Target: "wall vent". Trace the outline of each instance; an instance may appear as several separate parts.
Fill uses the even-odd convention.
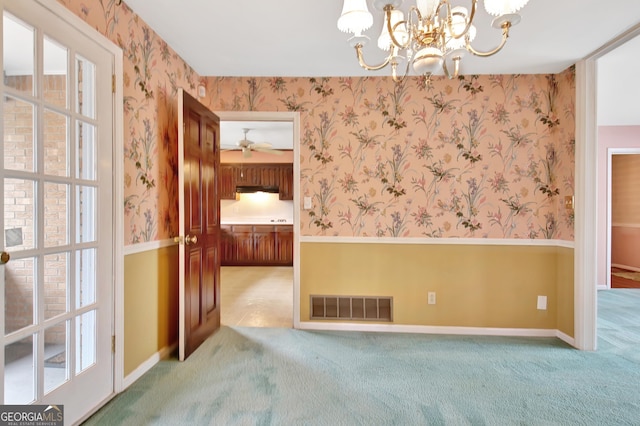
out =
[[[311,319],[335,320],[378,321],[392,321],[392,315],[393,297],[359,296],[327,296],[311,295],[310,300],[310,315]]]

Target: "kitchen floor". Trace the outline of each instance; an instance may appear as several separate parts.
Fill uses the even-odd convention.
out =
[[[281,267],[277,266],[267,267],[254,266],[246,267],[225,266],[221,268],[221,325],[231,326],[292,328],[293,324],[293,267]]]

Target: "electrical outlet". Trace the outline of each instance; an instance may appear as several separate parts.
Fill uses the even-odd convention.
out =
[[[546,310],[547,308],[547,296],[545,296],[539,295],[537,301],[537,309],[540,310]]]
[[[428,292],[428,304],[432,305],[436,304],[436,293],[434,292]]]

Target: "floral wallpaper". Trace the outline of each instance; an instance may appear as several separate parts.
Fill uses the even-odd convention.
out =
[[[313,198],[313,210],[301,212],[301,235],[400,237],[453,237],[559,239],[573,240],[573,214],[563,208],[563,197],[574,193],[575,97],[574,69],[569,69],[558,75],[503,75],[467,76],[456,79],[434,78],[427,84],[423,78],[413,77],[398,85],[386,77],[351,78],[207,78],[209,107],[213,110],[296,111],[301,112],[301,195]]]
[[[80,17],[123,50],[124,80],[124,141],[125,199],[121,200],[125,213],[125,244],[129,244],[166,239],[178,233],[177,152],[177,94],[180,87],[194,96],[200,77],[143,21],[119,0],[57,0]]]
[[[574,69],[555,75],[500,75],[466,76],[457,79],[433,78],[429,85],[423,78],[412,77],[399,84],[386,77],[343,78],[281,78],[199,77],[159,36],[119,0],[58,0],[124,50],[125,178],[125,243],[132,244],[169,238],[177,233],[177,91],[180,86],[194,96],[198,83],[207,86],[207,96],[200,100],[213,111],[299,111],[301,115],[301,195],[313,198],[313,210],[301,210],[300,227],[302,236],[530,238],[573,240],[573,214],[563,208],[563,197],[574,193],[575,97]]]

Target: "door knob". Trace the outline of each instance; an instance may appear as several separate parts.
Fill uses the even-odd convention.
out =
[[[10,255],[8,252],[4,251],[3,250],[0,254],[0,264],[4,264],[8,263],[10,259]]]
[[[184,237],[180,236],[178,236],[174,237],[174,242],[181,244],[189,245],[192,244],[196,244],[198,240],[196,235],[192,236],[188,235]]]

